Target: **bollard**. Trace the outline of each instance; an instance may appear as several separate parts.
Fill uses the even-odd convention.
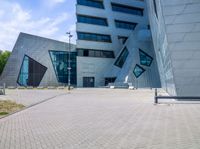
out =
[[[157,104],[158,103],[157,94],[157,87],[155,90],[154,103]]]
[[[68,85],[68,91],[70,91],[70,85]]]
[[[6,84],[4,82],[3,87],[3,95],[7,94],[5,92]]]

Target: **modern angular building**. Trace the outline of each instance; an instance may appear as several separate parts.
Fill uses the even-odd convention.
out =
[[[93,82],[92,86],[103,86],[109,83],[114,83],[118,86],[126,86],[130,83],[137,87],[160,87],[160,81],[152,40],[150,29],[146,2],[141,0],[100,0],[77,0],[77,38],[78,36],[77,45],[77,73],[79,74],[77,77],[77,86],[83,86],[88,85],[86,77],[89,81]]]
[[[200,0],[77,0],[76,10],[77,20],[76,26],[77,32],[77,46],[71,45],[71,55],[73,55],[71,60],[72,70],[71,80],[76,87],[99,87],[114,83],[115,86],[126,87],[130,84],[138,88],[157,88],[162,87],[171,95],[200,95],[200,13]],[[50,85],[66,85],[68,76],[67,69],[67,65],[69,50],[69,44],[39,37],[26,34],[20,34],[7,65],[0,79],[1,82],[5,82],[9,85],[17,84],[27,86]]]
[[[146,0],[149,12],[149,17],[151,29],[153,40],[154,48],[156,55],[162,87],[166,89],[169,94],[174,95],[194,95],[192,96],[200,95],[200,0],[150,0]]]
[[[200,41],[200,0],[111,0],[77,0],[77,33],[78,37],[77,44],[78,53],[77,62],[77,66],[86,69],[78,69],[79,76],[77,80],[78,86],[84,86],[84,78],[93,78],[94,86],[100,86],[112,82],[120,86],[130,83],[137,87],[161,87],[167,90],[170,95],[200,95]],[[100,54],[105,51],[113,52],[113,56],[105,57]]]
[[[35,87],[40,86],[62,86],[68,84],[68,63],[69,47],[71,52],[71,84],[76,86],[76,56],[77,54],[75,50],[75,45],[70,45],[67,43],[32,35],[24,33],[20,33],[12,52],[11,56],[10,56],[2,74],[0,78],[0,84],[6,83],[6,86],[31,86]]]

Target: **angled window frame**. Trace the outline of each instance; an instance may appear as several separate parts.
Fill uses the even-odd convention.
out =
[[[134,68],[133,73],[136,78],[139,78],[146,70],[141,66],[137,64],[136,64]],[[138,76],[135,71],[137,67],[141,69],[142,71]]]
[[[152,56],[151,56],[142,50],[140,48],[139,51],[140,63],[141,65],[150,67],[153,61],[154,60]],[[143,64],[142,62],[142,58],[141,53],[145,55],[147,57],[151,59],[151,62],[148,64]]]
[[[128,55],[129,55],[129,51],[127,47],[124,47],[120,54],[117,58],[114,64],[116,66],[120,68],[122,68],[127,59]],[[121,64],[122,63],[124,64]]]
[[[51,59],[52,66],[54,70],[54,72],[56,76],[58,82],[61,83],[65,84],[69,82],[64,82],[60,81],[59,75],[60,76],[57,71],[54,65],[53,56],[52,58],[51,53],[56,52],[62,52],[66,54],[67,54],[67,59],[68,57],[69,52],[67,51],[52,50],[48,50],[50,61]],[[75,54],[76,55],[75,57],[75,61],[74,63],[77,64],[77,56],[77,52],[72,51],[70,54],[71,54],[71,62],[70,60],[71,68],[71,76],[70,74],[71,84],[73,85],[77,85],[77,65],[75,67],[75,76],[73,76],[72,71],[72,63],[73,65],[72,61],[73,63],[72,59],[72,54]],[[67,71],[67,78],[68,76],[68,69]],[[74,84],[72,81],[74,77]],[[68,64],[68,59],[67,61],[67,66]]]
[[[35,62],[42,66],[43,68],[44,66],[44,70],[45,69],[43,74],[38,84],[39,85],[31,85],[35,87],[39,86],[42,80],[45,75],[45,73],[46,73],[48,68],[39,62],[29,56],[25,54],[24,54],[21,65],[20,66],[19,73],[18,74],[17,81],[16,81],[18,85],[23,86],[28,86],[30,85],[25,85],[20,83],[20,81],[19,81],[22,69],[23,65],[24,65],[24,61],[26,57],[29,59],[30,59]]]

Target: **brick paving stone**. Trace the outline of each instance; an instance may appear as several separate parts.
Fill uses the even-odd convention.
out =
[[[6,89],[6,95],[4,96],[0,96],[0,100],[10,100],[14,101],[18,103],[24,104],[25,106],[29,106],[33,104],[37,103],[44,100],[55,96],[58,95],[65,93],[67,93],[67,90],[50,90],[45,89],[41,90],[37,89],[24,89],[22,90],[18,89],[12,90]]]
[[[133,90],[89,89],[75,89],[71,93],[56,97],[48,101],[35,106],[0,120],[0,149],[199,149],[200,145],[200,104],[170,104],[153,105],[153,90]],[[33,102],[41,92],[36,90],[31,95],[29,99]],[[25,100],[29,93],[21,91],[20,96]],[[51,96],[58,93],[48,91]],[[46,98],[45,93],[40,100]]]

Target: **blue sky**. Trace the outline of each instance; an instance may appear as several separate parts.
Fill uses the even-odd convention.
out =
[[[75,14],[75,8],[76,0],[0,0],[0,50],[7,50],[11,51],[20,32],[23,32],[41,36],[58,40],[63,41],[68,41],[67,35],[65,33],[70,30],[74,36],[71,42],[75,43],[76,39],[75,26],[76,19]]]

